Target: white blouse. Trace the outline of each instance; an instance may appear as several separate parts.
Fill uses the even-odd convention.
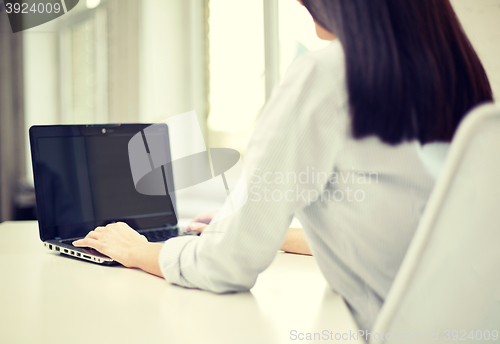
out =
[[[168,282],[191,288],[198,288],[220,293],[232,291],[247,291],[254,285],[259,274],[269,266],[282,244],[293,217],[297,217],[302,224],[309,246],[330,286],[345,299],[361,329],[370,330],[393,281],[414,233],[435,180],[421,159],[422,151],[420,144],[416,141],[390,146],[373,137],[356,141],[351,134],[346,84],[344,55],[340,42],[334,41],[327,48],[301,56],[289,69],[282,84],[267,103],[258,121],[245,157],[245,169],[249,198],[246,204],[233,215],[207,227],[200,237],[186,236],[171,239],[165,242],[159,258],[162,273]]]

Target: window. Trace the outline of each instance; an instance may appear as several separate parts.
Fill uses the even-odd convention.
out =
[[[108,46],[106,40],[107,34],[106,29],[107,9],[100,8],[96,10],[80,14],[79,18],[70,18],[60,30],[60,55],[61,63],[60,67],[61,83],[61,123],[75,124],[98,123],[108,123],[107,94],[108,87],[107,68],[107,52]]]
[[[290,0],[279,0],[279,28],[280,50],[280,77],[283,77],[287,69],[294,60],[305,52],[321,49],[327,46],[330,42],[319,39],[315,32],[315,25],[308,11],[296,1]]]
[[[266,83],[269,87],[281,81],[289,65],[299,56],[307,51],[321,49],[330,43],[316,37],[314,23],[306,9],[294,0],[270,0],[237,2],[233,0],[209,0],[209,53],[210,57],[209,70],[210,80],[208,97],[210,105],[207,126],[209,130],[210,145],[214,147],[232,147],[244,153],[256,119],[260,113],[266,100]],[[270,48],[265,52],[266,40]],[[278,49],[274,49],[274,42],[278,42]],[[272,78],[278,80],[266,80],[266,78]]]
[[[210,77],[209,92],[210,110],[207,123],[209,131],[210,145],[214,147],[233,147],[241,152],[245,148],[252,125],[265,101],[265,87],[264,42],[263,1],[210,0],[209,5],[209,73]]]
[[[79,2],[74,9],[58,19],[23,32],[23,49],[25,101],[25,121],[26,133],[31,125],[110,123],[138,122],[140,118],[139,109],[139,32],[140,2],[133,0],[91,0]],[[32,184],[31,158],[29,148],[26,151],[27,181]],[[29,147],[29,139],[26,134],[26,147]]]

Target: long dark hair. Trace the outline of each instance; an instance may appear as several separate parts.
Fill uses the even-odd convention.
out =
[[[353,134],[356,139],[374,135],[389,144],[396,144],[406,140],[418,139],[422,144],[437,141],[450,141],[460,121],[469,109],[479,103],[492,100],[492,91],[484,69],[448,0],[301,0],[316,22],[338,37],[345,51],[347,83]]]

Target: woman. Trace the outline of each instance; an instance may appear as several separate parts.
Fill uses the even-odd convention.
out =
[[[138,267],[178,285],[220,292],[249,290],[259,274],[269,265],[283,242],[293,215],[303,224],[307,242],[330,286],[344,297],[361,329],[370,329],[383,303],[413,235],[436,178],[426,167],[423,157],[428,148],[447,146],[465,113],[477,104],[492,99],[491,89],[483,67],[462,29],[448,0],[302,0],[314,19],[320,38],[334,40],[326,49],[301,56],[289,69],[282,85],[265,106],[247,150],[245,164],[250,199],[236,214],[207,227],[199,237],[180,237],[169,240],[164,244],[150,243],[123,223],[97,228],[74,245],[93,247],[129,267]]]

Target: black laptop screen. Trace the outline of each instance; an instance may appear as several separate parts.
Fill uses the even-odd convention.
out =
[[[135,190],[131,172],[128,154],[128,142],[136,132],[129,132],[104,135],[50,136],[36,138],[35,186],[36,190],[38,211],[40,219],[42,240],[58,238],[64,239],[84,236],[95,227],[118,221],[126,222],[136,230],[160,227],[170,224],[175,224],[175,215],[170,197],[142,195]]]

